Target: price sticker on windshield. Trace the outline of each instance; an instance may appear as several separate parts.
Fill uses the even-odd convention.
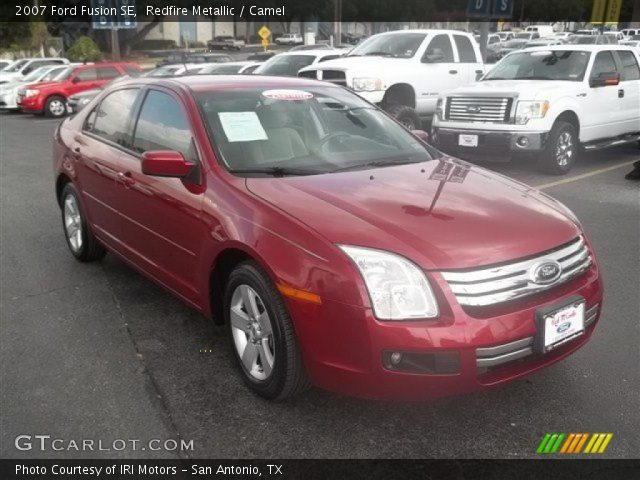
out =
[[[262,96],[269,99],[287,101],[295,101],[308,100],[314,97],[312,93],[300,90],[275,89],[273,90],[269,90],[262,92]]]

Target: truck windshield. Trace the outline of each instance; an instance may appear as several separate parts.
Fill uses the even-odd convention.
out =
[[[513,53],[504,58],[499,64],[484,77],[482,81],[493,80],[556,80],[579,81],[583,80],[589,59],[590,53],[585,51],[563,50],[555,50],[553,51],[538,51]]]
[[[389,33],[376,35],[366,40],[352,50],[347,56],[381,56],[401,58],[412,58],[426,37],[426,34],[416,33]]]
[[[233,174],[259,176],[309,175],[422,162],[438,156],[436,151],[427,146],[382,112],[350,92],[338,87],[305,86],[297,89],[285,89],[241,88],[225,91],[201,91],[194,94],[212,142],[218,152],[222,164]]]

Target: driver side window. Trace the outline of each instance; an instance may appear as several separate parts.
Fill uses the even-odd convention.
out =
[[[605,73],[617,73],[617,68],[612,53],[609,51],[603,51],[598,53],[594,61],[591,76],[593,78],[597,78],[600,74]]]
[[[453,63],[454,59],[453,50],[449,36],[445,34],[439,34],[432,39],[423,56],[421,61],[424,63]]]

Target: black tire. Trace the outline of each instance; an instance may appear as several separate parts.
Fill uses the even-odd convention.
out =
[[[580,145],[577,131],[574,125],[565,121],[560,121],[555,123],[547,139],[545,147],[542,153],[541,162],[543,169],[550,174],[561,175],[568,173],[576,162],[580,151]],[[567,150],[561,151],[562,145],[565,142],[566,138],[570,139],[570,146]],[[569,152],[568,156],[565,154]]]
[[[418,130],[422,129],[422,124],[420,118],[414,108],[399,104],[388,104],[383,108],[386,112],[395,118],[409,130]]]
[[[90,262],[102,259],[105,255],[106,251],[94,236],[89,227],[76,189],[72,183],[67,183],[62,191],[60,199],[62,222],[66,241],[70,251],[80,262]],[[82,241],[78,249],[74,247],[69,237],[66,222],[65,208],[67,200],[70,196],[72,196],[80,216],[81,236]]]
[[[52,118],[60,118],[66,115],[66,102],[64,98],[58,95],[53,95],[46,99],[44,110],[44,113],[47,117]],[[61,104],[62,108],[59,107]]]
[[[252,391],[269,400],[280,401],[290,398],[307,390],[310,386],[296,338],[291,319],[279,291],[261,267],[255,261],[246,261],[238,265],[230,275],[225,289],[224,302],[224,315],[228,330],[229,338],[236,365],[246,384]],[[242,285],[248,285],[257,293],[269,316],[273,334],[274,355],[273,368],[269,376],[264,380],[259,380],[253,377],[245,368],[235,345],[231,320],[232,297],[237,288]]]

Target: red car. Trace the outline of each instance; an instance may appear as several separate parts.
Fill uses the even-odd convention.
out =
[[[603,288],[593,250],[577,219],[566,207],[542,193],[497,174],[444,155],[426,144],[424,131],[411,133],[383,112],[344,88],[312,80],[255,76],[194,76],[177,78],[127,80],[107,88],[88,108],[62,122],[55,133],[54,150],[56,189],[66,240],[73,255],[80,261],[99,260],[108,250],[203,314],[227,325],[234,358],[246,383],[254,392],[271,399],[285,399],[312,384],[330,390],[363,397],[422,399],[483,389],[510,381],[561,360],[588,342],[600,317]]]
[[[70,66],[65,75],[55,82],[40,83],[26,86],[18,92],[18,106],[24,112],[39,114],[44,114],[50,117],[62,117],[67,113],[66,106],[66,99],[72,95],[88,90],[102,87],[115,78],[126,75],[137,76],[141,74],[141,69],[137,64],[129,63],[101,63],[76,66]]]

